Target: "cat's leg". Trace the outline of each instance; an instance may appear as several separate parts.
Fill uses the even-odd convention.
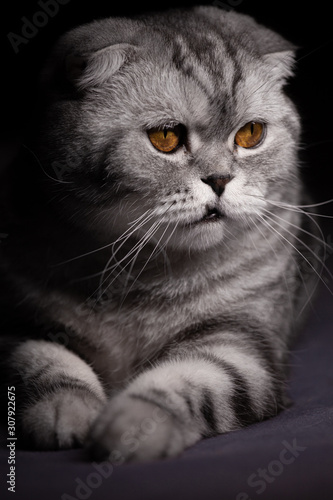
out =
[[[8,362],[9,376],[17,374],[16,380],[17,386],[16,410],[23,439],[27,440],[29,444],[40,449],[68,448],[82,443],[90,427],[106,400],[103,388],[92,368],[80,358],[61,345],[41,340],[29,340],[19,344],[13,351]]]
[[[88,442],[93,458],[102,460],[107,457],[118,462],[130,460],[140,461],[176,455],[202,438],[233,430],[276,414],[281,407],[281,391],[283,386],[277,372],[273,370],[274,361],[270,359],[267,345],[257,346],[242,334],[228,334],[214,340],[210,339],[206,346],[181,346],[167,358],[136,377],[126,389],[110,400],[106,407],[93,425]]]

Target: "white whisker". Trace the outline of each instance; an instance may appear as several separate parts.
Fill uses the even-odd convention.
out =
[[[170,225],[170,222],[169,222],[156,244],[148,258],[147,258],[145,263],[138,274],[135,278],[129,289],[126,292],[126,294],[123,298],[124,301],[130,292],[134,286],[152,258],[154,254],[157,254],[156,250],[158,247],[168,229]],[[126,282],[125,289],[126,290],[128,279]],[[131,271],[133,266],[132,265],[130,270]],[[157,231],[156,229],[155,234]],[[151,240],[153,237],[152,235]],[[162,224],[161,222],[160,225]]]
[[[318,217],[329,218],[333,218],[333,216],[331,216],[314,212],[308,212],[301,209],[306,208],[314,208],[320,206],[322,206],[328,204],[333,203],[333,199],[328,200],[318,203],[314,204],[302,205],[296,205],[288,204],[283,202],[270,200],[264,197],[256,195],[247,195],[252,197],[257,198],[277,207],[291,210]]]
[[[88,256],[113,246],[120,241],[125,238],[128,233],[132,231],[133,226],[143,218],[144,218],[147,213],[151,212],[151,210],[147,210],[147,211],[135,220],[130,223],[130,227],[116,240],[112,242],[85,253],[79,255],[61,262],[54,265],[54,267],[60,266]],[[145,223],[150,219],[145,219],[143,223]],[[150,216],[153,217],[153,215]],[[136,227],[135,230],[137,229]]]
[[[280,227],[286,232],[294,238],[310,252],[316,260],[320,263],[321,267],[321,272],[322,272],[324,268],[326,272],[327,272],[331,279],[333,279],[333,275],[327,267],[322,260],[311,247],[310,247],[294,233],[290,231],[285,227],[270,216],[266,214],[265,217],[268,217],[272,222],[276,224]]]
[[[136,220],[140,222],[125,238],[123,242],[117,248],[113,250],[112,254],[102,272],[99,286],[97,291],[100,296],[103,292],[103,287],[104,283],[108,282],[115,271],[120,268],[118,272],[106,286],[105,290],[107,290],[124,271],[130,266],[129,270],[127,272],[127,277],[124,288],[126,289],[127,285],[132,273],[135,264],[140,253],[143,249],[153,237],[163,223],[163,220],[155,221],[130,250],[129,252],[118,261],[116,260],[116,256],[120,249],[133,235],[153,218],[157,215],[152,211],[143,221],[141,216]],[[162,215],[165,215],[172,205],[166,208]],[[116,261],[111,267],[110,265],[112,261]],[[124,266],[120,265],[127,260]],[[116,241],[121,241],[122,237],[121,237]]]
[[[322,239],[308,231],[301,227],[279,216],[275,213],[270,211],[270,210],[263,208],[262,209],[262,210],[268,213],[272,216],[284,222],[298,230],[308,235],[320,243],[324,247],[324,251],[329,246],[324,240],[324,236],[318,224],[317,223],[317,228],[321,234],[322,238]]]
[[[149,229],[131,249],[127,254],[118,261],[116,259],[116,255],[125,242],[133,235],[129,235],[124,242],[113,252],[106,265],[102,273],[100,282],[99,289],[101,289],[104,282],[108,280],[114,271],[120,266],[120,270],[116,276],[115,276],[110,284],[112,284],[132,261],[134,259],[136,259],[139,253],[145,245],[150,238],[151,234],[153,234],[157,226],[161,223],[158,221],[153,223],[153,224]],[[120,265],[129,258],[133,253],[134,255],[127,264],[123,267]],[[113,259],[116,263],[109,267],[109,265]],[[107,278],[105,275],[109,270]]]
[[[24,144],[22,144],[22,145],[32,155],[42,170],[45,175],[50,179],[58,183],[63,184],[73,184],[73,181],[64,181],[58,178],[54,177],[53,177],[46,172],[42,164],[39,159],[36,155],[29,147]]]
[[[302,253],[298,248],[283,235],[270,224],[263,216],[259,215],[258,214],[259,217],[263,222],[265,224],[280,237],[288,243],[302,258],[309,266],[315,273],[319,279],[327,289],[331,295],[333,295],[332,291],[312,264]]]
[[[277,260],[279,259],[279,255],[274,247],[262,230],[260,227],[252,217],[251,219],[252,221],[255,226],[260,233],[263,238],[267,243],[269,245]],[[295,264],[297,268],[299,267],[297,263],[295,258],[292,255],[290,247],[286,245],[286,244],[283,240],[282,243],[288,254],[291,257]],[[292,303],[292,297],[293,293],[290,289],[290,288],[287,277],[286,276],[284,272],[283,274],[284,280],[287,288],[290,299],[290,303]],[[308,291],[303,278],[301,275],[301,278],[307,294],[308,296]],[[255,246],[254,242],[253,243]]]

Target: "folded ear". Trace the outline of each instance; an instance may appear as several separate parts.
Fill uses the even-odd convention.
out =
[[[268,53],[263,55],[263,59],[268,65],[272,76],[275,80],[279,80],[283,83],[291,76],[293,76],[293,68],[295,61],[295,50],[289,50],[291,49],[277,52]]]
[[[112,77],[135,52],[135,46],[123,43],[106,47],[95,52],[83,54],[77,53],[70,53],[65,57],[64,66],[65,77],[67,81],[74,85],[78,90],[84,90],[88,88],[101,86]]]
[[[216,7],[208,7],[197,7],[196,11],[210,20],[217,28],[220,32],[222,37],[240,39],[243,45],[248,44],[259,57],[268,65],[268,69],[272,77],[283,82],[293,74],[292,70],[295,59],[294,58],[297,47],[285,39],[281,35],[257,22],[251,17],[247,15],[232,11],[225,11]]]
[[[297,47],[277,33],[261,25],[257,25],[259,29],[256,30],[256,42],[264,62],[268,65],[271,75],[274,79],[279,80],[283,83],[291,76],[293,75],[293,69]]]
[[[297,49],[298,48],[279,34],[257,23],[252,19],[248,21],[249,31],[253,39],[257,49],[263,61],[267,66],[270,77],[275,80],[276,83],[283,85],[289,77],[293,76],[293,68],[295,61],[295,54]]]
[[[65,34],[59,39],[49,57],[41,74],[41,85],[45,91],[81,91],[91,87],[102,85],[130,59],[134,56],[138,47],[132,43],[131,37],[135,39],[135,26],[129,21],[118,19],[107,19],[100,21],[95,21],[89,24],[78,27]]]

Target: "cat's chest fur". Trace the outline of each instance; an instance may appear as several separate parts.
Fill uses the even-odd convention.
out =
[[[134,375],[138,368],[144,366],[146,360],[161,356],[185,332],[189,339],[196,331],[199,324],[202,329],[206,320],[215,319],[218,323],[225,314],[237,315],[245,301],[251,305],[251,296],[256,304],[258,316],[268,312],[265,297],[262,298],[262,308],[257,292],[253,290],[254,279],[268,284],[281,271],[273,268],[268,262],[267,267],[263,266],[262,260],[255,253],[250,261],[243,249],[243,259],[231,259],[223,255],[223,248],[212,252],[207,252],[205,261],[193,258],[185,265],[179,262],[174,269],[152,275],[152,269],[148,269],[140,275],[137,281],[129,282],[120,295],[111,288],[96,300],[96,296],[83,301],[68,294],[53,292],[37,294],[35,298],[47,313],[50,320],[61,327],[46,334],[58,338],[87,360],[110,388],[114,388],[123,383]]]
[[[59,339],[68,343],[91,363],[97,372],[111,385],[121,382],[132,376],[138,366],[159,353],[176,338],[178,334],[192,324],[201,322],[205,317],[218,310],[224,302],[229,301],[221,293],[221,282],[216,281],[215,286],[208,286],[207,277],[198,272],[189,277],[178,278],[174,276],[160,277],[145,287],[145,276],[141,276],[140,284],[136,283],[128,293],[124,292],[119,294],[110,290],[97,299],[93,297],[83,302],[71,296],[52,292],[42,298],[43,306],[53,322],[64,325]]]

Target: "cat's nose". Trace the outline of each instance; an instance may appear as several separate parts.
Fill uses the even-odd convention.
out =
[[[214,174],[215,175],[211,175],[206,178],[201,178],[202,182],[208,184],[219,197],[221,196],[225,188],[226,184],[230,182],[232,176],[228,175],[224,175]]]

